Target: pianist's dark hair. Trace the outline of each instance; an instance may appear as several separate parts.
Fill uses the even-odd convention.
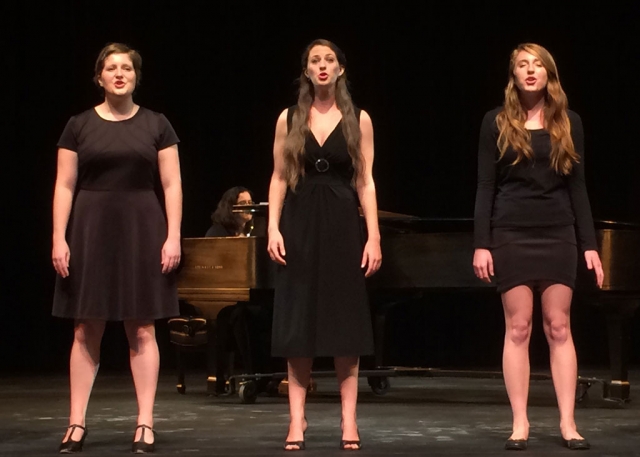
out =
[[[232,212],[233,205],[237,204],[237,200],[240,193],[244,192],[248,192],[253,200],[253,196],[250,190],[241,186],[237,186],[227,190],[223,195],[220,200],[215,211],[211,215],[211,219],[213,223],[217,223],[221,225],[227,230],[231,232],[236,233],[240,231],[245,223],[239,216],[239,215]]]
[[[344,69],[346,65],[346,58],[343,52],[332,42],[324,39],[317,39],[310,43],[303,52],[301,60],[302,70],[299,80],[299,92],[296,111],[293,116],[291,128],[286,139],[284,150],[284,157],[286,169],[286,177],[289,187],[294,190],[299,179],[304,176],[304,168],[305,140],[310,132],[309,125],[309,112],[315,96],[313,85],[305,74],[308,64],[309,55],[312,48],[319,45],[329,47],[336,55],[339,65]],[[346,71],[337,79],[335,90],[336,105],[343,115],[341,124],[343,133],[346,140],[353,167],[355,171],[352,182],[355,185],[357,179],[363,170],[363,161],[360,148],[361,136],[360,128],[348,87]]]

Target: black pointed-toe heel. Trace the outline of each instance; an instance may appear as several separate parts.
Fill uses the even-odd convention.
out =
[[[568,449],[573,450],[589,450],[590,448],[590,444],[586,439],[582,438],[583,439],[568,439],[570,440],[563,439],[563,443]]]
[[[150,427],[146,425],[142,424],[136,427],[136,432],[138,428],[142,428],[140,439],[138,441],[134,441],[132,445],[132,452],[138,454],[153,453],[155,449],[155,438],[156,432]],[[150,430],[154,436],[154,443],[145,443],[144,438],[146,429]]]
[[[72,424],[66,429],[71,429],[68,439],[60,444],[59,449],[59,453],[63,454],[67,454],[78,453],[82,451],[83,444],[88,432],[86,428],[80,425],[76,424]],[[79,441],[75,441],[71,439],[74,433],[76,428],[83,430],[83,435]]]
[[[508,439],[505,443],[504,449],[507,450],[526,450],[528,446],[528,439]]]

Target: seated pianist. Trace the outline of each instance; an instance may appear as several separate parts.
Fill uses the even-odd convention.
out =
[[[237,186],[227,190],[223,195],[220,200],[215,211],[211,214],[212,224],[206,233],[204,237],[221,237],[250,236],[253,229],[253,216],[250,212],[244,213],[233,213],[233,205],[253,205],[251,190],[241,186]]]
[[[217,316],[216,355],[216,371],[220,376],[216,376],[216,394],[223,394],[227,391],[226,380],[231,374],[233,367],[229,367],[229,355],[232,350],[236,350],[242,363],[243,372],[247,373],[264,371],[269,369],[270,359],[270,339],[272,312],[272,306],[242,302],[225,308]],[[204,237],[228,237],[251,236],[254,231],[254,218],[252,212],[243,213],[233,212],[233,205],[254,205],[251,190],[241,186],[237,186],[227,190],[222,196],[215,210],[211,215],[212,223]],[[259,382],[260,391],[264,388]]]

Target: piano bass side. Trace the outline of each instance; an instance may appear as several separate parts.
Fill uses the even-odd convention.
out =
[[[266,239],[262,237],[226,237],[222,238],[184,238],[182,248],[182,261],[178,274],[178,297],[201,309],[206,317],[214,318],[222,308],[240,302],[250,301],[258,291],[266,291],[274,289],[275,264],[269,259],[266,248]]]

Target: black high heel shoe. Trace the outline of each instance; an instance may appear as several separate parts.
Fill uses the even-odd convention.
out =
[[[362,449],[362,444],[360,439],[356,440],[341,440],[340,443],[340,447],[339,445],[340,450],[351,451],[358,451]],[[353,446],[358,446],[356,447],[345,447],[350,445]]]
[[[153,453],[155,449],[155,440],[156,432],[150,427],[146,425],[142,424],[137,426],[135,430],[137,431],[138,428],[142,428],[140,439],[138,441],[134,441],[132,445],[132,453],[140,454],[147,453]],[[144,438],[146,429],[150,430],[154,436],[154,443],[145,443]]]
[[[359,433],[359,429],[357,432],[358,436],[358,440],[341,440],[339,445],[339,449],[341,450],[350,451],[358,451],[362,449],[362,445]],[[341,420],[341,430],[343,430],[343,423]],[[347,446],[358,446],[356,447],[345,447]]]
[[[303,440],[301,441],[285,441],[285,443],[283,449],[286,451],[300,451],[305,450],[306,446],[305,444],[305,440],[306,430],[308,426],[308,422],[305,416],[304,420],[305,424],[305,427],[303,431]],[[297,446],[297,448],[288,449],[287,446]]]
[[[78,453],[82,451],[83,444],[88,432],[86,428],[80,425],[76,424],[71,424],[67,429],[71,428],[71,431],[68,436],[68,439],[60,444],[59,449],[59,453],[63,454],[67,454]],[[82,429],[83,433],[81,440],[77,441],[72,440],[72,437],[76,429],[77,428]]]

